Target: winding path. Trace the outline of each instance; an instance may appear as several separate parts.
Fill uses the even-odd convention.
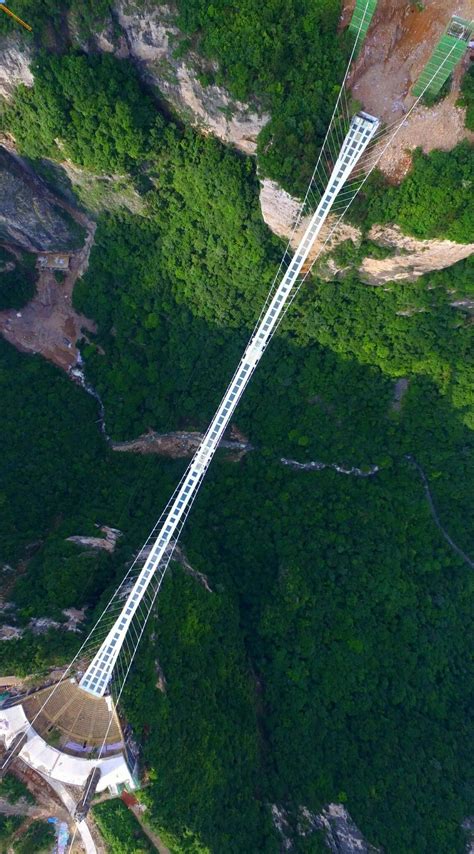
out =
[[[458,555],[466,563],[474,570],[474,562],[452,539],[442,525],[438,515],[430,489],[428,480],[424,471],[420,465],[411,454],[406,454],[405,459],[411,463],[417,470],[421,478],[426,496],[430,509],[431,514],[434,520],[436,525],[449,545]]]

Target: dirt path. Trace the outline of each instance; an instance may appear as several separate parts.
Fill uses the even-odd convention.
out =
[[[144,821],[141,813],[138,807],[130,807],[130,808],[144,833],[148,838],[156,849],[161,854],[172,854],[163,843],[159,836],[151,830],[149,826]]]
[[[410,90],[430,56],[435,45],[453,14],[469,19],[473,16],[473,0],[427,0],[419,7],[404,0],[380,0],[364,44],[349,79],[349,84],[355,97],[362,102],[364,108],[389,124],[405,115],[415,100]],[[434,148],[450,149],[465,137],[474,141],[474,135],[464,128],[465,111],[455,105],[459,95],[460,80],[469,63],[468,51],[464,61],[455,71],[451,94],[431,109],[418,106],[384,156],[380,164],[382,171],[394,180],[400,180],[409,169],[411,159],[408,150],[421,146],[426,153]],[[353,0],[345,3],[344,20],[353,5]]]
[[[417,470],[420,476],[433,520],[443,536],[453,550],[457,553],[459,557],[474,570],[474,562],[452,539],[442,525],[437,512],[426,475],[424,471],[417,461],[409,454],[404,456]]]

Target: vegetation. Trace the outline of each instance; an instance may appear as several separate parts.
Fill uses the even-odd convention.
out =
[[[35,802],[35,799],[25,784],[17,777],[10,772],[2,780],[0,784],[0,793],[1,797],[5,798],[11,803],[16,803],[21,799],[22,799],[31,804]]]
[[[12,308],[19,309],[32,299],[36,290],[35,284],[36,278],[35,269],[35,256],[27,253],[21,253],[20,258],[0,246],[0,310]]]
[[[208,577],[211,593],[175,565],[162,587],[157,610],[123,698],[125,711],[141,741],[149,782],[143,795],[151,821],[176,852],[277,852],[281,846],[267,804],[285,807],[296,854],[320,849],[320,837],[298,834],[301,805],[316,813],[330,800],[345,803],[367,838],[390,854],[451,854],[465,850],[460,824],[470,810],[473,784],[468,729],[473,679],[466,666],[472,629],[472,574],[435,527],[419,477],[405,456],[414,455],[427,474],[443,524],[466,553],[474,550],[468,519],[472,461],[472,324],[451,302],[472,290],[472,260],[409,283],[372,288],[357,281],[352,247],[344,247],[350,269],[343,280],[309,282],[255,375],[235,419],[255,447],[238,466],[219,457],[213,464],[185,532],[184,543],[191,565]],[[43,120],[55,91],[69,155],[93,169],[128,168],[142,190],[142,213],[105,213],[100,216],[89,271],[76,289],[76,305],[97,322],[97,337],[82,346],[88,375],[104,399],[109,433],[127,439],[149,428],[205,427],[251,328],[276,269],[279,247],[260,222],[253,165],[214,142],[165,124],[145,98],[141,105],[124,89],[128,132],[137,129],[137,148],[124,152],[110,99],[123,75],[139,86],[121,63],[72,56],[40,61],[41,95],[21,93],[10,116],[32,157],[44,153],[54,138]],[[61,621],[64,607],[89,605],[86,629],[177,482],[185,463],[114,453],[98,433],[95,401],[53,368],[2,343],[2,392],[6,413],[0,425],[5,472],[1,541],[4,560],[28,559],[12,593],[19,625],[46,613]],[[418,236],[443,235],[466,241],[472,224],[472,152],[466,144],[449,153],[416,154],[412,172],[399,188],[388,189],[376,181],[356,212],[369,223],[394,218]],[[23,674],[68,657],[78,638],[60,630],[39,637],[27,629],[21,640],[0,645],[0,662]],[[94,808],[112,851],[150,850],[126,808],[116,802]],[[93,123],[91,107],[81,108],[68,80],[80,60],[95,72],[91,104],[111,107],[89,150],[79,119]],[[92,534],[103,521],[125,531],[114,555],[90,554],[65,540],[74,533]],[[373,477],[348,477],[335,471],[303,472],[282,465],[281,457],[378,468]],[[212,29],[199,5],[190,5],[187,25],[190,32],[201,22],[203,45]],[[410,384],[400,409],[393,408],[393,381],[404,376]],[[165,694],[156,688],[158,664],[165,676]],[[36,149],[27,118],[38,123]],[[229,30],[235,36],[240,13],[234,12]]]
[[[93,807],[93,816],[108,847],[109,854],[147,854],[155,851],[154,847],[145,835],[134,816],[120,799],[101,803]]]
[[[79,31],[80,35],[84,36],[91,32],[103,22],[110,8],[109,0],[38,0],[15,0],[14,9],[15,13],[33,28],[33,33],[28,33],[5,15],[0,15],[0,33],[15,33],[29,41],[35,40],[37,44],[55,46],[57,41],[60,41],[61,31],[64,32],[66,14],[70,14]]]
[[[461,97],[458,102],[460,106],[466,107],[465,125],[469,130],[474,131],[474,65],[471,65],[463,77],[461,85]]]
[[[257,99],[264,110],[269,110],[272,119],[259,136],[259,161],[264,172],[293,192],[303,192],[309,179],[332,112],[348,56],[336,33],[340,14],[340,0],[308,0],[285,2],[279,0],[263,3],[252,0],[230,3],[218,0],[211,6],[203,0],[179,0],[179,26],[196,40],[205,57],[217,61],[219,70],[214,75],[215,83],[227,85],[234,96],[242,100]]]
[[[14,844],[13,847],[15,854],[31,854],[32,851],[36,854],[42,854],[50,851],[55,839],[55,832],[53,826],[45,821],[36,820],[29,826],[25,832],[21,834]]]
[[[434,150],[427,156],[419,149],[414,152],[412,170],[399,186],[388,185],[379,174],[369,180],[367,190],[356,200],[350,215],[367,230],[375,223],[397,222],[406,233],[422,239],[441,237],[464,243],[472,242],[474,231],[474,201],[471,189],[474,178],[474,164],[473,145],[467,142],[462,142],[449,152]]]
[[[66,156],[79,165],[98,171],[124,172],[132,168],[152,150],[159,137],[162,121],[154,109],[152,100],[144,91],[130,65],[119,62],[108,54],[90,57],[80,54],[71,53],[63,56],[42,54],[33,69],[36,83],[34,87],[18,86],[12,106],[6,110],[5,121],[14,134],[21,152],[32,158]]]
[[[0,815],[0,854],[7,854],[10,843],[13,835],[19,828],[25,819],[20,816],[8,816]]]

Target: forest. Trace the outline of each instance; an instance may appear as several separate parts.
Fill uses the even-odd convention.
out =
[[[315,814],[330,801],[344,804],[368,840],[390,854],[450,854],[466,850],[462,823],[472,807],[473,765],[469,749],[473,681],[469,668],[473,573],[444,540],[434,522],[413,457],[426,473],[442,523],[466,554],[474,553],[474,535],[468,523],[473,473],[473,325],[467,312],[453,307],[453,297],[472,294],[473,261],[469,259],[415,281],[372,288],[359,280],[357,259],[340,279],[326,280],[316,271],[267,353],[237,413],[236,422],[255,448],[236,464],[219,452],[185,529],[183,545],[191,565],[207,577],[212,593],[175,563],[169,573],[123,699],[124,710],[140,742],[148,782],[140,794],[148,820],[175,854],[277,854],[282,842],[271,820],[270,803],[285,809],[295,854],[325,851],[320,833],[302,834],[301,807]],[[115,439],[133,438],[148,429],[203,429],[214,410],[272,280],[283,247],[261,222],[255,164],[212,140],[168,120],[127,62],[70,51],[38,58],[33,89],[20,89],[3,119],[32,164],[40,158],[62,159],[57,138],[73,162],[97,174],[126,170],[144,205],[141,214],[124,209],[100,213],[88,271],[74,290],[75,306],[97,322],[97,334],[80,343],[88,378],[104,400],[108,433]],[[14,617],[24,637],[0,645],[0,660],[21,675],[69,658],[79,639],[59,629],[40,636],[31,630],[31,618],[46,615],[62,623],[64,607],[86,607],[85,632],[176,485],[186,461],[115,453],[97,429],[97,402],[57,369],[0,341],[4,469],[0,539],[3,560],[11,567]],[[276,26],[281,4],[244,4],[229,10],[228,39],[221,5],[209,16],[199,2],[180,4],[181,25],[219,65],[236,97],[246,97],[250,88],[272,108],[276,178],[304,182],[307,166],[299,159],[300,137],[282,147],[304,77],[285,79],[282,67],[297,68],[283,51],[262,57],[248,35],[257,17],[262,32],[282,46],[287,34]],[[412,170],[399,187],[388,190],[377,175],[353,215],[365,223],[394,221],[418,237],[447,236],[462,243],[473,238],[472,149],[463,144],[452,151],[414,154]],[[299,23],[288,48],[296,58],[315,35],[325,45],[335,32],[338,4],[328,2],[287,8]],[[113,852],[150,850],[123,804],[97,806],[97,820]],[[103,523],[124,532],[113,554],[89,552],[66,540],[73,534],[95,535]],[[281,457],[359,467],[371,476],[348,476],[333,470],[297,471],[282,464]],[[339,81],[343,48],[329,68],[314,71]],[[396,407],[394,384],[401,377],[409,381],[402,403]],[[157,687],[158,667],[165,677],[165,691]],[[85,87],[73,85],[80,72]]]

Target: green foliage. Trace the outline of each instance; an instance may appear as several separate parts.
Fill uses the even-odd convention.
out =
[[[144,854],[153,853],[155,849],[142,830],[136,819],[121,800],[113,800],[98,804],[93,809],[93,816],[107,845],[107,850],[112,854]]]
[[[442,522],[466,553],[474,548],[468,519],[472,461],[472,325],[449,303],[472,288],[471,260],[415,282],[371,289],[349,274],[342,282],[309,282],[284,329],[265,356],[238,411],[237,422],[256,448],[237,465],[217,457],[196,504],[183,541],[191,564],[209,577],[212,593],[175,567],[166,581],[123,699],[125,711],[140,739],[149,782],[143,794],[151,821],[174,851],[276,854],[282,845],[271,825],[268,803],[286,807],[296,854],[319,850],[320,836],[298,837],[297,824],[301,804],[316,812],[330,800],[343,799],[367,838],[391,854],[451,854],[465,850],[460,825],[471,805],[472,763],[468,750],[472,679],[466,668],[472,631],[472,576],[435,527],[419,477],[404,457],[412,453],[427,472]],[[88,273],[76,288],[76,305],[98,322],[97,338],[83,347],[87,371],[105,401],[108,430],[126,439],[148,428],[205,427],[239,355],[276,268],[275,240],[268,237],[259,217],[255,174],[247,162],[217,144],[167,127],[149,165],[143,215],[102,215]],[[95,402],[51,367],[1,345],[6,479],[2,544],[7,560],[26,554],[30,558],[14,592],[20,622],[46,612],[58,617],[67,603],[101,605],[178,480],[184,464],[134,458],[108,450],[95,427]],[[377,178],[364,203],[370,221],[397,219],[404,228],[465,239],[472,219],[470,148],[460,145],[453,153],[416,154],[413,171],[399,189],[386,189]],[[68,658],[79,639],[60,631],[37,637],[28,629],[21,640],[0,645],[0,667],[24,674]],[[112,851],[140,850],[133,817],[117,804],[99,805]],[[64,541],[70,534],[92,534],[102,520],[126,532],[113,556],[93,556]],[[281,464],[281,457],[360,466],[378,465],[378,473],[366,479],[333,471],[294,471]],[[411,381],[400,411],[391,409],[392,379],[403,375]],[[70,90],[51,67],[42,77],[50,99]],[[80,158],[87,145],[79,125],[66,122],[69,145]],[[116,158],[114,122],[107,124],[108,156],[91,147],[96,163]],[[191,6],[187,27],[211,33],[202,7]],[[110,104],[111,90],[100,81],[90,102]],[[242,18],[238,11],[228,15],[233,42]],[[166,680],[166,694],[156,689],[158,661]],[[350,265],[357,263],[357,247],[345,246]],[[133,161],[133,169],[150,151],[145,145]],[[141,120],[130,106],[131,125]],[[364,252],[380,251],[365,242]]]
[[[165,585],[160,603],[159,616],[151,639],[144,646],[144,653],[126,690],[125,709],[143,744],[145,761],[153,767],[151,786],[147,787],[142,796],[149,808],[150,821],[177,840],[189,839],[190,845],[171,850],[243,852],[253,850],[264,852],[275,850],[268,847],[271,835],[269,818],[254,796],[258,785],[258,743],[253,680],[246,661],[242,638],[239,634],[239,614],[236,599],[222,590],[209,593],[201,584],[174,568]],[[156,682],[155,655],[166,677],[166,695],[150,687]]]
[[[48,156],[59,158],[66,156],[78,164],[96,171],[125,172],[146,157],[157,142],[162,124],[150,98],[144,91],[132,66],[117,60],[109,54],[90,57],[72,53],[62,56],[50,55],[43,53],[34,67],[35,85],[31,88],[19,86],[12,104],[5,112],[5,122],[15,136],[22,153],[33,158]]]
[[[242,100],[256,98],[271,113],[272,119],[259,136],[259,163],[264,172],[294,192],[303,192],[311,174],[334,104],[347,56],[337,36],[340,7],[338,0],[308,0],[285,2],[278,0],[263,3],[251,0],[236,3],[217,0],[210,6],[206,0],[180,0],[178,23],[185,32],[197,35],[200,49],[205,56],[220,63],[215,82],[227,85],[234,96]]]
[[[16,803],[21,799],[25,800],[27,803],[31,804],[35,803],[35,799],[25,784],[17,777],[13,773],[9,772],[0,782],[0,793],[1,797],[5,798],[12,804]]]
[[[275,270],[268,260],[276,257],[276,241],[270,239],[262,223],[256,196],[257,185],[251,163],[237,157],[212,140],[189,135],[180,141],[170,134],[165,159],[156,177],[157,189],[149,192],[146,198],[150,213],[147,218],[128,214],[104,215],[100,218],[88,273],[76,286],[74,300],[79,309],[99,321],[98,343],[107,354],[105,359],[93,345],[85,348],[89,373],[106,404],[110,429],[118,438],[125,438],[149,426],[168,427],[174,424],[195,424],[210,416],[218,394],[238,357],[243,334],[230,335],[227,328],[254,321]],[[172,379],[159,367],[170,358],[173,362]]]
[[[380,176],[376,175],[360,198],[355,203],[350,216],[367,230],[375,223],[397,222],[406,233],[422,239],[441,237],[464,243],[472,241],[474,230],[474,196],[472,190],[474,183],[474,166],[473,145],[464,141],[450,151],[435,150],[426,156],[419,148],[413,153],[413,168],[399,186],[388,186]]]
[[[0,854],[7,854],[13,834],[19,829],[24,820],[23,816],[8,816],[0,815]]]
[[[19,35],[27,41],[34,41],[43,45],[53,45],[61,41],[66,23],[66,14],[71,14],[79,29],[82,37],[101,25],[110,9],[110,3],[106,0],[16,0],[8,7],[33,28],[33,32],[29,33],[4,14],[0,14],[0,33],[14,33]]]
[[[382,246],[371,240],[363,239],[357,243],[350,239],[341,242],[331,254],[331,256],[338,267],[343,269],[348,267],[353,268],[359,267],[365,257],[383,259],[391,256],[394,252],[393,248]],[[325,259],[321,262],[324,264]]]
[[[35,283],[36,279],[35,266],[35,256],[22,253],[19,259],[16,255],[0,247],[0,311],[11,308],[20,309],[33,298],[36,290]],[[9,269],[12,265],[13,269]]]
[[[461,96],[458,102],[459,105],[465,107],[466,109],[465,125],[469,130],[474,131],[474,66],[472,63],[463,77],[461,85]]]
[[[7,561],[13,560],[21,548],[36,541],[55,518],[71,513],[81,494],[87,492],[93,472],[104,457],[104,448],[94,424],[96,416],[95,402],[80,389],[74,386],[55,368],[45,363],[38,357],[26,356],[17,352],[8,344],[0,340],[1,369],[0,374],[0,389],[2,401],[2,453],[3,473],[1,495],[2,508],[0,530],[2,560]]]
[[[13,848],[15,854],[32,854],[33,851],[36,854],[42,854],[50,851],[55,839],[55,831],[52,825],[44,821],[35,820],[27,829],[14,843]]]

